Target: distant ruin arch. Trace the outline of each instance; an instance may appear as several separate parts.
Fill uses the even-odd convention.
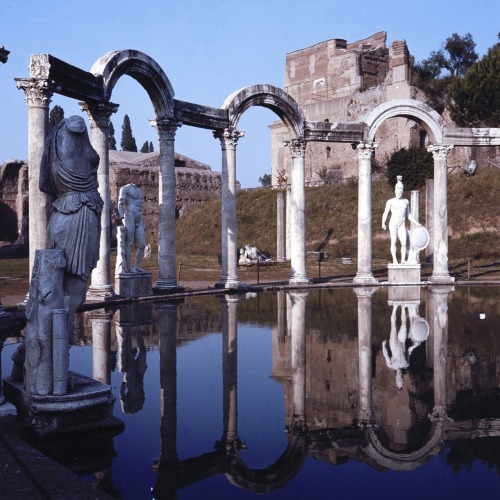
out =
[[[236,91],[227,97],[221,108],[228,111],[230,127],[236,128],[239,121],[244,112],[253,106],[260,106],[265,107],[273,111],[283,122],[287,127],[291,137],[302,138],[304,135],[305,117],[302,110],[291,96],[281,89],[268,84],[251,85]]]
[[[365,116],[362,121],[367,126],[366,137],[367,142],[373,142],[377,131],[380,126],[385,120],[395,117],[405,117],[418,122],[432,138],[432,143],[437,144],[442,144],[444,135],[444,123],[440,115],[428,105],[420,101],[412,99],[394,99],[389,101],[382,103],[376,107]]]
[[[109,102],[113,90],[120,77],[127,75],[133,78],[141,84],[148,94],[151,100],[157,118],[172,117],[174,113],[174,90],[167,76],[156,61],[149,56],[139,51],[131,49],[108,52],[96,61],[90,70],[93,75],[102,77],[103,90],[105,99]]]

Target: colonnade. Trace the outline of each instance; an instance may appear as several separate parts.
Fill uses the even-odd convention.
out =
[[[432,153],[434,161],[434,180],[433,219],[433,245],[434,263],[432,275],[428,281],[435,284],[450,284],[454,282],[454,278],[450,276],[448,264],[448,243],[447,164],[447,158],[452,145],[434,144],[428,147],[428,151]],[[362,142],[356,146],[359,164],[358,191],[358,267],[356,275],[353,280],[354,283],[368,286],[376,284],[378,280],[373,276],[372,267],[372,197],[371,193],[372,177],[372,157],[378,145],[376,142]]]
[[[419,101],[397,100],[382,104],[371,112],[362,124],[336,124],[308,122],[296,102],[281,89],[261,84],[248,87],[228,97],[222,108],[209,108],[173,99],[173,90],[166,76],[156,62],[138,51],[126,50],[108,53],[96,62],[89,73],[70,66],[46,54],[32,55],[30,62],[30,78],[16,79],[18,88],[24,91],[28,109],[30,274],[33,266],[35,249],[46,249],[47,237],[46,229],[50,211],[50,198],[39,190],[40,169],[48,130],[49,105],[54,92],[81,98],[80,107],[89,116],[92,144],[100,158],[98,173],[99,191],[104,203],[101,219],[100,259],[93,272],[87,299],[105,299],[114,295],[110,267],[110,229],[111,201],[109,195],[109,163],[108,140],[110,117],[119,107],[109,101],[113,87],[124,73],[138,79],[151,97],[156,116],[151,122],[158,132],[160,164],[159,187],[158,278],[155,288],[158,292],[178,291],[176,268],[176,236],[175,137],[177,129],[184,124],[210,129],[221,145],[222,165],[222,267],[220,281],[215,285],[226,290],[242,287],[237,270],[236,147],[244,133],[235,128],[241,116],[250,106],[258,105],[272,109],[287,125],[289,138],[286,142],[291,155],[290,190],[287,197],[287,209],[290,219],[289,251],[291,268],[289,284],[308,284],[306,265],[305,210],[305,154],[307,141],[350,142],[356,145],[359,164],[358,231],[358,270],[353,280],[355,284],[372,285],[377,283],[372,272],[372,241],[371,162],[377,143],[373,142],[376,130],[385,119],[395,116],[414,116],[429,126],[436,141],[429,149],[434,156],[434,269],[430,282],[445,284],[453,282],[448,269],[447,199],[447,155],[452,146],[443,144],[443,123],[438,114]],[[368,132],[362,130],[365,124]]]

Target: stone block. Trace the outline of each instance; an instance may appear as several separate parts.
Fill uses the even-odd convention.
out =
[[[152,284],[152,273],[148,272],[140,272],[136,273],[122,273],[115,276],[115,292],[122,297],[137,297],[153,295]]]
[[[421,268],[420,264],[388,264],[388,280],[389,284],[420,284],[421,280]]]

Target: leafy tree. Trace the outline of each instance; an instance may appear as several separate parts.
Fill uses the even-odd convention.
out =
[[[457,125],[463,127],[500,127],[500,44],[496,43],[482,59],[471,67],[463,77],[454,81],[450,86],[447,105],[450,111],[450,116]]]
[[[272,179],[271,174],[264,174],[263,176],[258,179],[262,187],[271,187],[271,185]]]
[[[149,151],[149,145],[148,141],[145,141],[142,146],[140,150],[141,153],[148,153]]]
[[[111,150],[116,150],[116,140],[114,134],[115,134],[115,130],[112,122],[110,121],[108,133],[108,149]]]
[[[50,112],[49,117],[49,130],[51,130],[59,124],[64,118],[64,111],[62,107],[58,105],[55,105]]]
[[[149,152],[154,152],[154,147],[152,142],[150,140],[149,145]]]
[[[445,40],[443,48],[437,51],[432,51],[428,59],[423,60],[419,63],[415,64],[414,69],[424,78],[430,78],[435,79],[440,77],[443,70],[447,70],[451,78],[462,77],[467,71],[478,59],[478,55],[475,51],[476,44],[473,39],[471,34],[467,33],[462,37],[455,33]]]
[[[424,149],[419,147],[412,147],[408,148],[403,148],[393,153],[387,163],[387,175],[388,183],[393,186],[396,184],[396,175],[403,175],[403,182],[406,190],[411,190],[418,189],[425,184],[425,179],[433,177],[433,171],[434,163],[432,155]]]
[[[424,91],[428,98],[428,104],[441,114],[446,106],[446,96],[450,83],[459,77],[463,76],[468,69],[477,61],[478,55],[475,51],[475,43],[470,32],[462,37],[455,33],[445,40],[442,50],[432,51],[429,57],[413,65],[412,80],[412,84]],[[447,72],[443,76],[443,71]]]
[[[122,134],[121,145],[122,151],[126,151],[137,152],[137,147],[135,138],[133,137],[130,120],[129,116],[125,114],[124,119],[122,126]]]

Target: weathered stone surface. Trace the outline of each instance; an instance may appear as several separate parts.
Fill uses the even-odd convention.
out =
[[[130,182],[141,184],[144,195],[143,217],[148,231],[146,237],[148,244],[155,244],[158,232],[159,160],[159,153],[136,153],[117,151],[110,151],[110,195],[112,202],[112,235],[116,234],[114,229],[121,224],[117,208],[117,203],[120,187]],[[25,161],[9,159],[0,167],[0,214],[5,222],[0,225],[0,244],[2,253],[12,250],[17,254],[25,248],[27,252],[29,231],[28,220],[28,167]],[[221,196],[222,184],[221,173],[214,171],[207,165],[180,154],[175,153],[176,195],[176,212],[179,217],[200,206],[208,199]],[[114,236],[112,243],[115,244]]]

